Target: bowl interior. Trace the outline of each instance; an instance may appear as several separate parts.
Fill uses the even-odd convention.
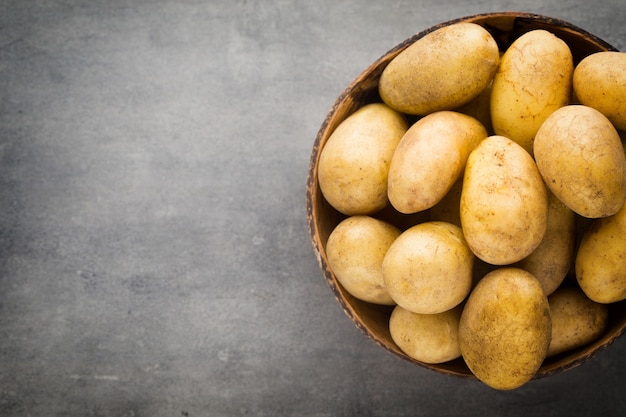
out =
[[[326,280],[344,311],[357,327],[382,347],[401,358],[441,373],[475,379],[461,358],[444,364],[426,364],[408,357],[392,340],[388,326],[389,318],[393,307],[370,304],[354,298],[338,282],[328,264],[325,252],[325,247],[328,237],[336,225],[346,217],[330,206],[322,196],[317,179],[317,169],[320,152],[330,135],[341,122],[364,104],[381,101],[377,91],[379,77],[386,65],[399,53],[418,39],[438,28],[462,21],[480,24],[490,32],[503,52],[521,34],[536,29],[545,29],[557,35],[567,43],[572,51],[575,64],[590,53],[616,49],[593,35],[565,21],[539,15],[513,12],[476,15],[448,21],[414,35],[392,49],[371,65],[352,82],[337,99],[324,121],[315,140],[311,156],[307,185],[307,207],[308,227],[314,251]],[[612,343],[626,329],[626,301],[609,305],[609,325],[604,335],[591,344],[546,360],[534,378],[540,378],[577,366]],[[413,216],[400,214],[390,207],[373,216],[400,225],[405,224],[409,226],[416,223]]]

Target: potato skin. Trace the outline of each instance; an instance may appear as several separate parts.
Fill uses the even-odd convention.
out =
[[[576,255],[575,268],[576,277],[579,285],[586,295],[595,302],[608,304],[626,299],[626,239],[626,206],[623,206],[615,215],[600,219],[596,219],[591,226],[585,233],[582,238]]]
[[[576,67],[573,74],[573,90],[580,103],[595,108],[607,117],[617,129],[626,129],[626,83],[626,52],[607,51],[592,54],[584,58]]]
[[[398,54],[387,66],[381,74],[379,85],[379,92],[382,99],[389,106],[403,113],[422,116],[439,110],[451,110],[465,104],[478,96],[490,84],[499,62],[499,52],[497,44],[489,32],[478,24],[463,22],[438,29],[424,36]]]
[[[412,358],[425,363],[434,364],[446,362],[458,358],[461,354],[458,339],[458,327],[462,308],[458,306],[450,310],[436,314],[418,314],[409,311],[397,305],[390,316],[389,326],[392,339],[405,354]]]
[[[387,290],[396,303],[409,311],[422,314],[436,314],[453,308],[461,303],[469,293],[472,283],[472,272],[474,256],[466,245],[462,232],[458,226],[443,222],[432,221],[419,224],[404,231],[391,245],[383,260],[383,277]]]
[[[373,103],[362,107],[342,122],[330,136],[321,151],[318,166],[318,178],[321,191],[326,200],[336,209],[346,215],[372,214],[388,205],[387,188],[387,178],[392,156],[398,143],[408,128],[407,122],[404,116],[381,103]]]
[[[518,268],[504,267],[489,273],[479,282],[470,295],[463,310],[459,325],[459,343],[463,358],[474,375],[486,385],[499,390],[509,390],[517,388],[532,379],[546,357],[551,337],[551,319],[548,301],[538,281],[529,273]]]
[[[388,223],[368,216],[350,216],[337,225],[330,234],[326,246],[326,252],[329,265],[338,281],[351,295],[361,300],[376,304],[391,305],[395,304],[385,286],[382,273],[382,262],[387,251],[393,242],[400,234],[400,230]]]
[[[513,42],[503,55],[497,72],[494,77],[491,93],[491,120],[495,134],[507,137],[518,143],[532,155],[533,151],[533,138],[544,120],[555,110],[569,103],[571,96],[571,80],[574,66],[571,51],[565,42],[548,31],[538,29],[526,33]]]
[[[540,283],[546,295],[552,294],[564,280],[570,270],[574,258],[576,234],[576,214],[566,206],[552,193],[548,191],[548,212],[546,232],[539,246],[528,256],[515,265],[533,274]]]
[[[606,329],[608,317],[608,306],[590,300],[578,287],[570,286],[562,286],[553,293],[548,299],[550,307],[552,322],[551,341],[548,351],[548,357],[585,345],[597,339]]]
[[[439,111],[423,117],[408,129],[397,146],[392,158],[388,175],[388,195],[390,203],[401,213],[409,214],[430,209],[442,199],[460,177],[470,153],[480,141],[487,137],[487,131],[479,121],[467,115],[451,111]]]
[[[536,134],[534,146],[536,163],[545,182],[552,192],[573,211],[582,216],[590,218],[606,217],[615,214],[622,206],[626,200],[626,159],[619,135],[608,119],[598,111],[590,107],[582,105],[568,105],[557,110],[548,117]]]
[[[532,158],[520,145],[507,138],[500,136],[491,136],[482,141],[469,156],[464,174],[460,205],[461,224],[467,242],[475,255],[486,262],[496,265],[507,265],[517,262],[531,254],[542,241],[547,225],[548,203],[547,190]]]

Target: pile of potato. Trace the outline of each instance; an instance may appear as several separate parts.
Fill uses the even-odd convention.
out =
[[[592,342],[606,330],[609,304],[626,298],[626,159],[619,131],[626,128],[626,52],[597,52],[575,65],[569,45],[553,34],[540,28],[521,35],[502,53],[490,32],[475,23],[456,23],[425,35],[398,54],[381,73],[378,90],[381,101],[365,105],[343,121],[331,134],[320,153],[317,178],[325,200],[346,217],[332,230],[325,247],[329,265],[338,281],[353,296],[366,302],[394,306],[389,323],[392,339],[408,356],[425,363],[441,363],[462,357],[473,375],[492,388],[506,390],[517,388],[532,379],[546,358]]]

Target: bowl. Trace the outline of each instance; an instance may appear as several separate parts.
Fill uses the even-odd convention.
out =
[[[406,355],[392,340],[388,325],[392,307],[372,304],[354,298],[339,283],[329,265],[325,251],[327,239],[336,225],[346,217],[334,209],[324,198],[320,190],[317,176],[320,153],[332,132],[341,122],[363,105],[381,101],[377,88],[380,75],[388,63],[402,51],[417,40],[436,29],[460,22],[471,22],[481,25],[491,33],[502,52],[522,34],[535,29],[545,29],[555,34],[568,44],[572,52],[575,64],[591,53],[602,51],[616,51],[614,47],[601,39],[574,25],[565,21],[541,15],[515,12],[500,12],[474,15],[451,20],[429,28],[410,37],[390,50],[367,68],[340,94],[324,120],[315,139],[311,154],[306,191],[306,201],[308,228],[313,250],[323,275],[344,312],[363,333],[381,347],[400,358],[439,373],[463,378],[476,379],[461,358],[441,364],[429,364],[418,361]],[[609,322],[605,333],[592,343],[577,349],[546,359],[534,378],[540,378],[559,373],[578,366],[613,343],[626,330],[626,301],[609,304]],[[391,210],[384,210],[373,217],[397,223],[398,215]]]

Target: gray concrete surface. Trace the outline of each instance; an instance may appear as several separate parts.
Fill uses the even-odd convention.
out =
[[[411,365],[380,349],[356,329],[335,301],[314,260],[305,224],[305,183],[311,146],[322,120],[343,88],[374,60],[405,38],[434,24],[460,16],[495,10],[524,10],[569,20],[622,49],[626,49],[626,7],[622,0],[504,1],[202,1],[198,0],[158,1],[2,0],[0,12],[0,415],[5,416],[388,416],[621,416],[626,409],[626,340],[622,339],[583,366],[510,392],[496,392],[480,384],[451,378]]]

